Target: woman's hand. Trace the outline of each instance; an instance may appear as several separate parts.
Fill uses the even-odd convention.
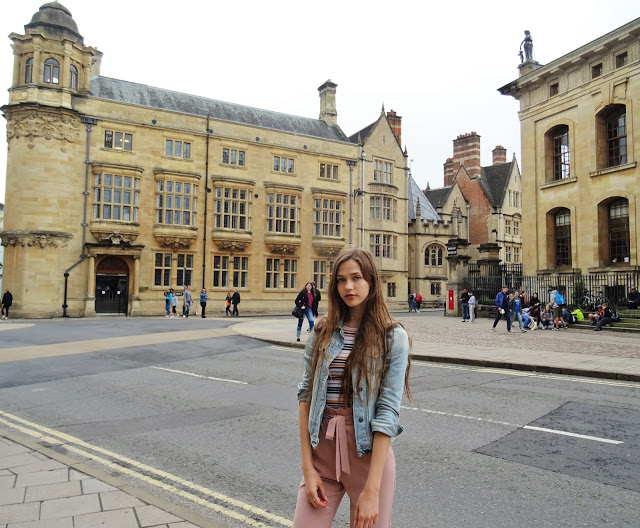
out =
[[[314,508],[327,508],[328,505],[324,489],[323,481],[315,469],[311,469],[311,470],[304,472],[304,477],[307,499]]]
[[[355,513],[355,528],[371,528],[377,523],[379,511],[379,492],[368,491],[365,486],[365,488],[361,493],[356,504]]]

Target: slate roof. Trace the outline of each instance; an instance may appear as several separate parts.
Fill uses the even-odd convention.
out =
[[[504,199],[509,180],[515,161],[507,163],[483,167],[482,168],[480,183],[484,191],[492,206],[497,207],[501,207]]]
[[[348,138],[350,142],[354,143],[358,143],[358,136],[360,136],[360,139],[363,145],[364,144],[373,131],[379,120],[379,119],[374,122],[366,127],[357,132],[353,134]]]
[[[425,192],[428,199],[432,205],[436,208],[443,207],[452,188],[452,186],[441,187],[443,188],[430,189]]]
[[[91,77],[90,88],[94,98],[125,103],[206,117],[208,115],[215,120],[244,124],[261,128],[281,131],[306,136],[342,142],[348,142],[347,136],[337,127],[331,127],[321,120],[285,114],[216,100],[198,96],[101,76]]]
[[[429,220],[439,221],[440,218],[433,206],[419,187],[413,178],[409,175],[409,196],[410,198],[408,202],[408,217],[409,221],[416,220],[416,214],[417,204],[419,201],[420,205],[421,217],[424,223]]]

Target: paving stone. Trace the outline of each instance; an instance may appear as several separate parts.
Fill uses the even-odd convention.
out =
[[[65,482],[52,484],[33,486],[28,487],[25,496],[25,502],[39,502],[47,500],[77,496],[81,495],[82,493],[80,482],[76,481],[77,482]]]
[[[13,455],[32,452],[32,450],[26,447],[19,444],[14,444],[12,445],[0,445],[0,457],[10,456]],[[32,454],[36,457],[36,452]]]
[[[28,503],[26,504],[17,504],[0,506],[0,519],[9,523],[13,523],[17,522],[38,520],[40,513],[40,503]]]
[[[69,471],[69,480],[72,481],[78,481],[93,478],[88,475],[74,469],[70,468]]]
[[[147,506],[137,507],[135,508],[141,527],[145,528],[154,526],[160,524],[175,523],[183,520],[154,506],[148,505]]]
[[[94,478],[89,478],[91,479],[81,480],[83,494],[88,494],[104,492],[115,491],[118,489],[105,483],[99,480]]]
[[[167,528],[199,528],[199,527],[191,523],[184,521],[185,522],[173,523],[169,524]]]
[[[37,461],[32,463],[17,467],[11,468],[11,472],[18,474],[30,473],[42,471],[48,471],[58,469],[66,469],[67,466],[54,460],[49,460],[45,461]]]
[[[15,474],[6,469],[2,469],[1,471],[0,469],[0,476],[3,476],[11,475]],[[0,525],[0,528],[2,528],[2,525]]]
[[[41,471],[23,474],[19,474],[16,480],[15,487],[22,487],[33,486],[64,482],[68,482],[68,469],[57,469],[50,471]]]
[[[20,523],[12,523],[8,528],[73,528],[73,519],[70,517],[64,517],[66,518],[52,519],[48,519],[44,520]]]
[[[19,454],[6,456],[0,456],[0,469],[9,469],[30,464],[41,462],[41,461],[29,453],[23,453]]]
[[[164,524],[160,525],[157,525],[149,528],[167,528],[168,525]]]
[[[42,502],[40,519],[44,519],[62,517],[68,517],[101,511],[99,499],[97,494],[91,495],[83,495],[75,497],[57,499],[49,500]]]
[[[82,515],[78,515],[74,516],[74,528],[139,528],[133,509],[125,509]]]
[[[117,490],[115,491],[100,493],[100,497],[103,511],[114,510],[138,506],[143,506],[146,504],[134,497],[122,491]]]
[[[17,487],[19,488],[5,489],[0,493],[0,505],[19,504],[23,503],[25,494],[25,488]]]
[[[4,489],[13,488],[15,482],[16,476],[10,474],[5,476],[0,476],[0,489]]]
[[[51,458],[39,452],[35,452],[34,451],[33,456],[41,460],[42,461],[47,461],[51,459]]]

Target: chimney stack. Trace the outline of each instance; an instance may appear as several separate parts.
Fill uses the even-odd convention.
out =
[[[452,185],[454,173],[453,168],[453,158],[448,158],[444,164],[444,186],[448,186]]]
[[[333,83],[330,79],[318,88],[320,99],[320,110],[319,119],[324,121],[330,126],[335,126],[337,123],[336,94],[336,90],[337,84]]]
[[[401,123],[402,117],[397,115],[394,110],[390,110],[387,114],[387,119],[390,125],[400,147],[401,147]]]
[[[499,145],[493,149],[492,154],[493,165],[502,164],[507,163],[507,150],[503,146]]]
[[[454,146],[453,165],[453,171],[456,172],[459,167],[463,164],[470,177],[476,177],[481,175],[480,154],[480,136],[475,132],[459,135],[453,142]]]

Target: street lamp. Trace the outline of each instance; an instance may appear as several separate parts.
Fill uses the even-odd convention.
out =
[[[349,167],[350,172],[349,191],[349,244],[352,245],[352,231],[353,217],[352,213],[353,195],[353,168],[356,166],[357,162],[353,160],[347,160],[346,162]]]

